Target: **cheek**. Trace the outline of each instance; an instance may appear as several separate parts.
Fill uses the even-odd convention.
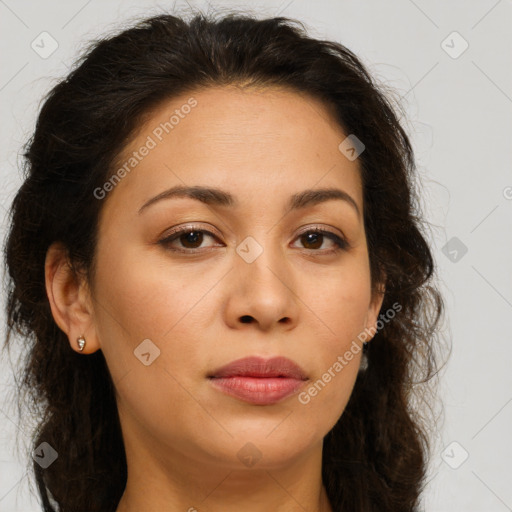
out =
[[[209,419],[190,394],[190,379],[200,366],[197,345],[191,342],[197,329],[194,320],[201,308],[196,305],[212,286],[199,277],[190,281],[176,271],[143,264],[136,258],[131,258],[127,250],[119,260],[106,257],[98,267],[102,270],[97,275],[96,325],[102,349],[115,385],[120,415],[125,417],[126,424],[135,424],[144,431],[148,429],[162,439],[186,441],[188,437]],[[186,411],[177,422],[173,415],[177,411]]]
[[[192,272],[180,266],[167,263],[163,260],[149,257],[137,247],[133,248],[127,247],[121,251],[122,257],[112,258],[113,251],[109,251],[98,266],[101,270],[97,276],[97,300],[108,304],[112,319],[123,332],[123,337],[127,336],[134,341],[146,338],[155,338],[155,342],[164,340],[189,312],[193,310],[212,286],[209,279],[204,277],[200,272]]]
[[[325,340],[326,351],[331,352],[340,351],[344,344],[357,337],[366,327],[366,317],[368,313],[371,300],[371,287],[369,271],[364,262],[352,260],[352,265],[347,264],[336,272],[332,272],[328,275],[306,283],[301,292],[301,298],[311,311],[315,313],[320,324],[321,332],[325,333]]]
[[[297,397],[298,404],[308,411],[308,418],[318,424],[318,430],[324,430],[324,435],[332,428],[342,414],[347,404],[353,389],[358,374],[362,351],[360,342],[356,340],[340,341],[324,348],[322,355],[322,362],[317,373],[312,375],[309,384]]]
[[[188,279],[177,269],[148,264],[129,249],[115,251],[112,244],[110,250],[104,251],[102,259],[98,261],[98,272],[96,277],[95,312],[95,323],[101,346],[115,382],[130,371],[146,368],[136,356],[143,341],[158,356],[154,364],[161,367],[160,375],[164,368],[173,374],[180,374],[186,371],[185,362],[191,363],[194,359],[191,344],[184,343],[191,335],[190,314],[201,309],[196,306],[212,285],[199,277]],[[151,386],[155,389],[162,389],[160,384],[148,381],[147,387]],[[143,380],[147,377],[154,378],[148,371],[146,377],[140,376]],[[120,258],[114,258],[113,254],[122,254]],[[176,348],[180,340],[185,345]],[[137,379],[137,373],[132,373],[133,379]],[[164,374],[163,379],[170,379]],[[151,340],[150,344],[143,340]],[[151,353],[150,361],[154,357]]]
[[[341,269],[337,276],[328,280],[317,281],[319,286],[314,293],[310,293],[305,300],[317,317],[316,328],[312,337],[314,343],[309,348],[310,353],[314,353],[319,363],[310,384],[297,398],[301,406],[309,410],[309,416],[322,427],[328,425],[333,426],[342,414],[349,399],[358,374],[362,353],[362,335],[366,326],[365,322],[371,297],[369,273],[364,263]]]

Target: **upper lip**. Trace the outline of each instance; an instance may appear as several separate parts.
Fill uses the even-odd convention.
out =
[[[268,359],[256,356],[252,356],[233,361],[228,364],[217,369],[207,376],[210,378],[225,378],[238,376],[262,378],[280,377],[293,378],[301,380],[306,380],[307,376],[302,368],[290,359],[281,356]]]

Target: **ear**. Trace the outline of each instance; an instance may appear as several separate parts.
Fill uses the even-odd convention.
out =
[[[374,337],[377,330],[377,322],[379,313],[384,299],[385,293],[385,287],[384,283],[380,283],[372,292],[372,296],[368,311],[366,318],[366,332],[374,333],[365,341],[370,341]]]
[[[69,263],[68,252],[62,243],[56,242],[48,248],[45,261],[45,278],[46,290],[54,320],[63,332],[67,334],[71,348],[79,353],[77,339],[82,335],[86,340],[86,345],[81,353],[92,353],[100,348],[96,334],[91,297],[85,278],[73,271]]]

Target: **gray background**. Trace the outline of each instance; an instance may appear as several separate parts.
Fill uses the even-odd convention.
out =
[[[378,79],[395,88],[407,111],[406,129],[414,142],[422,188],[422,206],[431,225],[430,238],[447,307],[444,331],[453,344],[452,356],[442,375],[441,392],[445,408],[444,422],[439,425],[429,483],[423,498],[426,511],[500,512],[512,509],[512,443],[511,439],[512,409],[512,186],[511,158],[512,148],[512,4],[511,0],[436,1],[416,0],[371,1],[297,0],[246,2],[210,2],[213,8],[251,8],[253,13],[270,16],[278,14],[303,20],[312,36],[338,40],[359,55]],[[85,42],[136,17],[154,14],[181,2],[129,0],[24,1],[0,0],[0,107],[1,111],[0,182],[0,207],[2,238],[6,229],[6,209],[20,181],[17,170],[20,148],[32,131],[41,98],[68,69]],[[15,409],[6,399],[12,396],[15,375],[4,353],[0,362],[0,511],[40,511],[37,499],[29,492],[29,479],[14,447],[15,431],[19,430],[22,442],[28,442],[29,425],[19,426]],[[207,9],[206,2],[190,2],[191,6]],[[59,46],[48,56],[53,44]]]

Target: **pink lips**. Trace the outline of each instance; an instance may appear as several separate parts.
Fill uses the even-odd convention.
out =
[[[268,360],[260,357],[246,357],[232,362],[214,371],[209,377],[210,381],[214,387],[223,392],[247,402],[259,405],[268,405],[276,403],[297,391],[303,385],[307,378],[303,370],[291,360],[284,357],[275,357]]]

